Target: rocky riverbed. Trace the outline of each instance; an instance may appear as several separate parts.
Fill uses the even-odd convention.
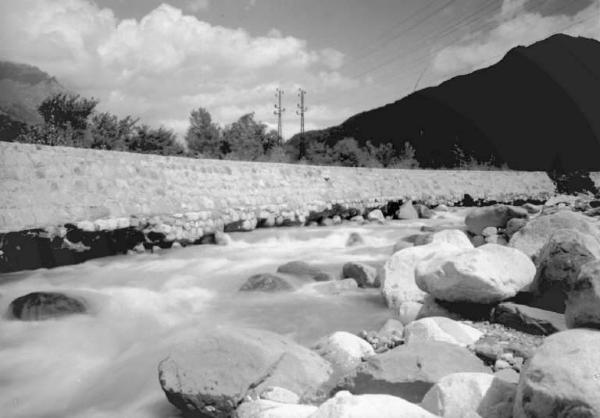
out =
[[[600,354],[595,350],[600,338],[600,232],[596,217],[600,203],[589,196],[558,196],[541,205],[498,205],[476,208],[419,207],[408,203],[398,208],[393,221],[377,210],[351,220],[321,219],[321,226],[298,229],[261,230],[224,237],[227,245],[194,247],[91,261],[82,265],[0,275],[0,307],[6,311],[0,330],[7,344],[2,347],[0,406],[11,416],[106,417],[110,416],[287,417],[600,417]]]

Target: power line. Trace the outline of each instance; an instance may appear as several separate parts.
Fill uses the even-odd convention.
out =
[[[300,116],[300,134],[303,135],[305,131],[305,114],[308,110],[308,109],[305,105],[305,99],[306,91],[301,88],[299,88],[298,96],[300,101],[297,106],[298,108],[299,109],[295,112]]]
[[[284,93],[283,89],[277,88],[276,91],[275,96],[277,100],[277,103],[273,106],[275,107],[274,114],[277,115],[278,119],[278,134],[279,138],[282,138],[282,115],[285,111],[286,109],[282,107],[282,97]]]

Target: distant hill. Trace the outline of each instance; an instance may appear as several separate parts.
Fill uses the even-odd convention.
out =
[[[558,34],[527,47],[517,47],[509,51],[502,60],[493,66],[451,79],[438,86],[420,90],[394,103],[369,111],[357,114],[338,126],[305,134],[305,142],[318,141],[331,145],[346,137],[354,137],[361,145],[369,141],[376,145],[389,142],[399,150],[406,140],[416,149],[416,157],[422,167],[453,166],[456,162],[455,146],[483,162],[493,158],[497,164],[507,163],[510,168],[522,170],[581,169],[600,170],[600,42],[591,39]],[[290,140],[289,146],[298,147],[301,139],[298,135]]]
[[[64,87],[53,77],[33,66],[4,61],[0,61],[0,139],[13,139],[26,124],[34,124],[42,122],[41,116],[37,113],[37,108],[46,97],[58,93],[65,93],[69,91]]]

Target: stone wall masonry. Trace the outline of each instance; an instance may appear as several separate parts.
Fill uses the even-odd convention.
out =
[[[219,231],[250,230],[258,226],[299,225],[318,218],[319,213],[347,210],[347,218],[361,213],[368,208],[384,207],[388,203],[410,199],[431,205],[462,202],[466,195],[472,201],[511,202],[521,200],[545,200],[555,193],[555,185],[544,172],[424,170],[401,170],[334,167],[194,159],[86,149],[0,142],[0,272],[80,262],[90,258],[123,252],[143,244],[146,248],[176,242],[187,244],[219,241]]]

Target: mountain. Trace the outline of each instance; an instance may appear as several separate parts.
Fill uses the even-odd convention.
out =
[[[46,97],[58,93],[65,93],[69,91],[64,87],[53,77],[33,66],[5,61],[0,61],[0,139],[7,140],[13,139],[26,124],[34,124],[42,122],[41,117],[36,109]]]
[[[600,41],[558,34],[527,47],[519,46],[509,51],[500,62],[490,67],[448,80],[438,86],[423,89],[391,104],[355,115],[338,126],[319,131],[307,132],[304,137],[304,145],[316,140],[331,145],[346,137],[354,137],[361,145],[370,140],[374,145],[390,142],[398,151],[407,141],[416,149],[416,157],[422,167],[440,167],[456,165],[456,146],[483,162],[492,159],[498,164],[507,163],[510,168],[522,170],[582,169],[600,170]],[[303,141],[298,135],[290,140],[290,146],[298,148]]]

